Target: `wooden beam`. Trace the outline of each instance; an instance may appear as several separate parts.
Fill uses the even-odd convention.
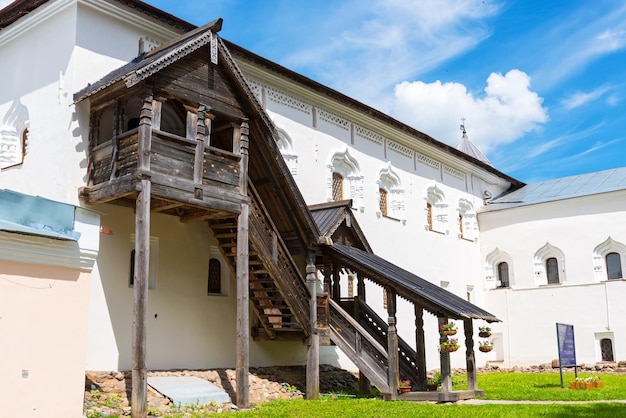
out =
[[[440,349],[440,360],[441,382],[442,392],[452,392],[451,370],[450,357],[450,353]],[[448,323],[448,317],[439,317],[438,319],[439,331],[442,327],[442,326]],[[440,343],[447,341],[448,337],[440,333]]]
[[[387,294],[388,326],[387,334],[388,344],[388,382],[391,400],[397,399],[398,395],[399,373],[398,339],[396,325],[396,293],[391,287],[387,287]]]
[[[236,267],[237,275],[237,309],[236,373],[236,383],[237,387],[236,400],[238,408],[249,408],[249,337],[250,333],[249,320],[249,237],[249,214],[250,208],[248,203],[244,201],[241,205],[241,210],[238,217],[237,240],[237,263]],[[246,128],[241,130],[242,134],[240,152],[241,152],[240,171],[241,177],[239,187],[242,195],[247,196],[248,162],[248,150],[247,123]]]
[[[416,351],[416,372],[418,379],[416,383],[416,389],[422,391],[427,390],[426,383],[427,379],[426,370],[425,343],[423,314],[424,310],[418,305],[414,303],[415,319]]]
[[[150,197],[151,187],[149,179],[142,179],[141,184],[141,189],[136,202],[135,227],[135,250],[134,293],[132,336],[132,379],[131,412],[133,418],[145,418],[147,414],[147,376],[146,353],[147,311],[150,246]]]
[[[468,390],[477,390],[476,369],[474,350],[473,335],[473,320],[470,318],[464,320],[465,345],[466,347],[466,365],[468,386]]]
[[[306,376],[306,395],[307,399],[312,400],[319,399],[319,335],[317,332],[317,296],[316,291],[317,285],[315,259],[315,251],[310,249],[307,256],[306,275],[306,282],[310,295],[310,299],[309,303],[310,307],[309,324],[310,333],[308,341]]]
[[[366,290],[364,280],[364,278],[361,274],[357,273],[357,296],[355,299],[355,318],[360,321],[360,301],[366,304]],[[366,394],[371,394],[371,382],[363,373],[359,371],[359,392]]]

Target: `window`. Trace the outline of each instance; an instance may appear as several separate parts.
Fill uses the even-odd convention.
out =
[[[427,220],[427,224],[428,230],[432,231],[433,229],[433,209],[431,204],[429,203],[427,203],[426,212]]]
[[[379,208],[382,215],[386,217],[388,215],[387,208],[387,191],[384,189],[380,188],[379,191]]]
[[[443,233],[447,233],[447,205],[445,202],[445,196],[441,190],[436,186],[432,186],[427,189],[425,198],[426,202],[426,222],[425,226],[427,230]]]
[[[459,238],[470,241],[475,241],[478,235],[478,230],[476,218],[476,211],[475,211],[472,203],[466,199],[460,199],[458,205],[458,211],[459,215],[458,218]]]
[[[215,258],[211,258],[209,261],[208,274],[208,288],[207,290],[208,294],[221,294],[221,264],[219,260]]]
[[[343,176],[336,172],[332,172],[332,201],[339,201],[343,200]]]
[[[615,252],[612,252],[606,255],[606,260],[607,276],[609,280],[622,279],[621,258],[619,254]]]
[[[360,173],[359,163],[350,155],[348,148],[343,152],[336,153],[331,157],[328,165],[327,180],[327,201],[352,200],[352,206],[363,211],[364,207],[362,206],[363,196],[363,177]]]
[[[609,338],[601,338],[600,343],[601,355],[602,361],[614,361],[613,349],[612,344],[612,340]]]
[[[500,262],[497,266],[498,287],[503,288],[505,288],[509,287],[509,266],[507,262]]]
[[[546,260],[546,264],[547,284],[559,284],[559,275],[558,262],[556,258],[552,257],[547,259]]]
[[[593,253],[593,260],[594,278],[596,282],[608,280],[614,280],[623,279],[623,273],[626,268],[624,262],[626,255],[626,245],[609,237],[606,240],[595,247]]]
[[[23,164],[26,152],[28,136],[29,116],[27,108],[17,99],[8,110],[4,117],[0,121],[0,169],[3,169]]]
[[[547,285],[555,284],[566,283],[566,272],[565,257],[563,252],[559,248],[554,246],[549,243],[547,243],[535,253],[533,262],[534,266],[535,284],[539,286],[549,284]]]

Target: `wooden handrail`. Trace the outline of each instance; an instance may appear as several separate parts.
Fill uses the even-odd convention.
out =
[[[370,345],[380,353],[384,358],[388,358],[387,350],[377,341],[371,336],[369,332],[364,328],[353,318],[343,310],[339,304],[332,299],[329,298],[328,301],[330,307],[336,312],[352,327],[353,327],[356,333],[361,335],[361,337],[368,341]],[[332,318],[332,312],[331,315]]]

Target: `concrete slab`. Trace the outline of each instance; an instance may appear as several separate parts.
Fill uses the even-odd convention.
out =
[[[148,385],[149,385],[163,395],[169,398],[175,405],[179,404],[183,406],[195,404],[205,404],[213,401],[217,403],[227,403],[231,402],[229,395],[222,389],[200,378],[191,376],[155,376],[153,377],[148,377]]]

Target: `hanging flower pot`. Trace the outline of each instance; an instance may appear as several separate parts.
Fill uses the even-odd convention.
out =
[[[493,346],[490,345],[486,346],[488,345],[482,346],[483,345],[479,346],[479,350],[482,352],[488,352],[492,351],[493,347]]]
[[[440,345],[440,349],[445,352],[452,352],[457,351],[459,347],[458,340],[454,338],[448,338],[447,341],[442,342]]]
[[[481,326],[483,327],[479,327],[479,337],[483,338],[487,338],[491,336],[491,328],[487,326]]]
[[[454,335],[457,333],[456,326],[454,323],[446,323],[441,325],[439,330],[441,335],[447,336]]]

